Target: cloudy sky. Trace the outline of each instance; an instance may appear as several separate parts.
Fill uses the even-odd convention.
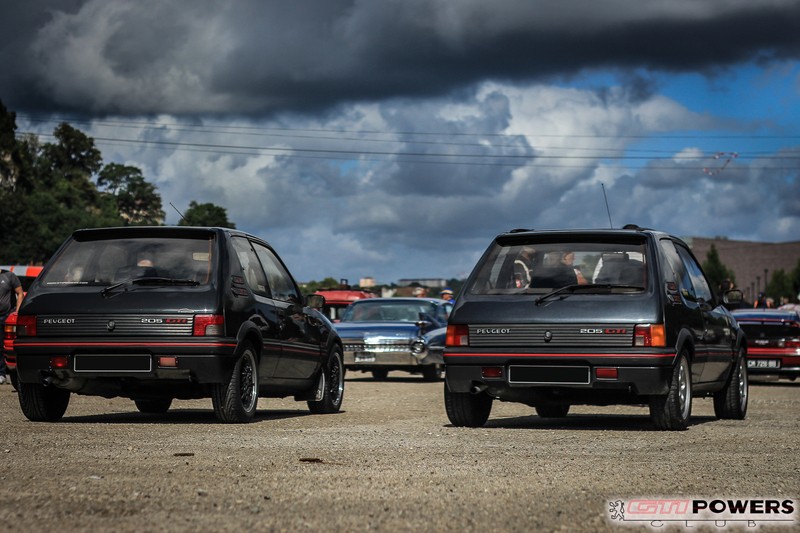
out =
[[[237,227],[264,237],[274,245],[299,280],[373,277],[380,283],[415,277],[462,277],[468,273],[493,236],[511,228],[597,228],[635,223],[677,234],[773,242],[800,240],[800,0],[559,0],[171,0],[1,0],[0,100],[17,115],[18,133],[35,132],[46,142],[58,122],[66,121],[94,138],[106,161],[138,166],[158,188],[171,224],[191,200],[221,204]]]

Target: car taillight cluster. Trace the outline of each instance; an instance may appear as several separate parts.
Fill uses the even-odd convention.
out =
[[[32,336],[36,336],[37,332],[37,321],[35,315],[23,315],[17,317],[16,332],[16,337]]]
[[[634,346],[639,347],[666,347],[666,342],[665,329],[663,324],[641,324],[634,327]]]
[[[785,347],[790,348],[800,348],[800,339],[796,338],[792,338],[794,339],[789,339],[785,340],[784,345]]]
[[[16,336],[16,321],[12,322],[7,319],[3,329],[3,347],[4,351],[9,352],[13,351],[13,343]]]
[[[224,319],[223,315],[195,315],[194,319],[193,334],[195,336],[219,336],[224,335]]]
[[[446,347],[464,347],[469,346],[469,330],[467,325],[448,325],[446,332]]]

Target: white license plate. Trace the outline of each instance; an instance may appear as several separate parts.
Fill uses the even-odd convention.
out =
[[[748,368],[780,368],[780,361],[771,359],[748,359]]]
[[[354,354],[354,363],[371,363],[375,362],[376,358],[374,353],[366,352],[358,352]]]

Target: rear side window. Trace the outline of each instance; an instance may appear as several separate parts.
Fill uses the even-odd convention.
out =
[[[274,299],[284,301],[301,302],[296,286],[291,277],[280,261],[271,250],[257,243],[253,243],[255,251],[266,273],[269,285]]]
[[[140,277],[161,277],[173,279],[191,279],[202,285],[209,285],[216,262],[215,239],[213,235],[202,235],[197,238],[175,237],[145,237],[89,240],[83,241],[71,240],[58,256],[47,272],[43,274],[41,283],[46,286],[69,285],[103,285]]]
[[[569,285],[610,285],[638,290],[646,290],[649,281],[645,242],[540,242],[530,241],[523,243],[508,243],[496,242],[479,266],[467,289],[468,293],[477,295],[488,294],[509,294],[544,293]]]
[[[270,292],[266,277],[255,252],[249,240],[242,237],[233,237],[232,242],[243,270],[244,276],[247,284],[253,292],[261,296],[270,297]]]

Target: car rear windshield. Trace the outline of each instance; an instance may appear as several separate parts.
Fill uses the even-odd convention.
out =
[[[197,238],[177,237],[145,237],[93,240],[71,240],[58,256],[53,264],[43,276],[42,282],[45,286],[68,285],[105,285],[145,277],[159,277],[174,280],[191,280],[200,285],[209,284],[215,263],[214,235],[202,235]]]
[[[342,316],[341,322],[416,322],[428,315],[434,315],[437,307],[432,303],[421,300],[417,302],[398,301],[394,302],[388,301],[367,301],[353,303],[346,310]]]
[[[555,242],[551,240],[544,242],[530,241],[522,242],[496,243],[470,280],[467,293],[477,295],[504,294],[541,294],[569,286],[580,286],[581,292],[638,292],[647,288],[648,278],[647,260],[644,242]]]
[[[778,322],[750,323],[740,321],[739,323],[746,335],[748,339],[795,339],[800,338],[800,324],[796,322],[792,323]]]

